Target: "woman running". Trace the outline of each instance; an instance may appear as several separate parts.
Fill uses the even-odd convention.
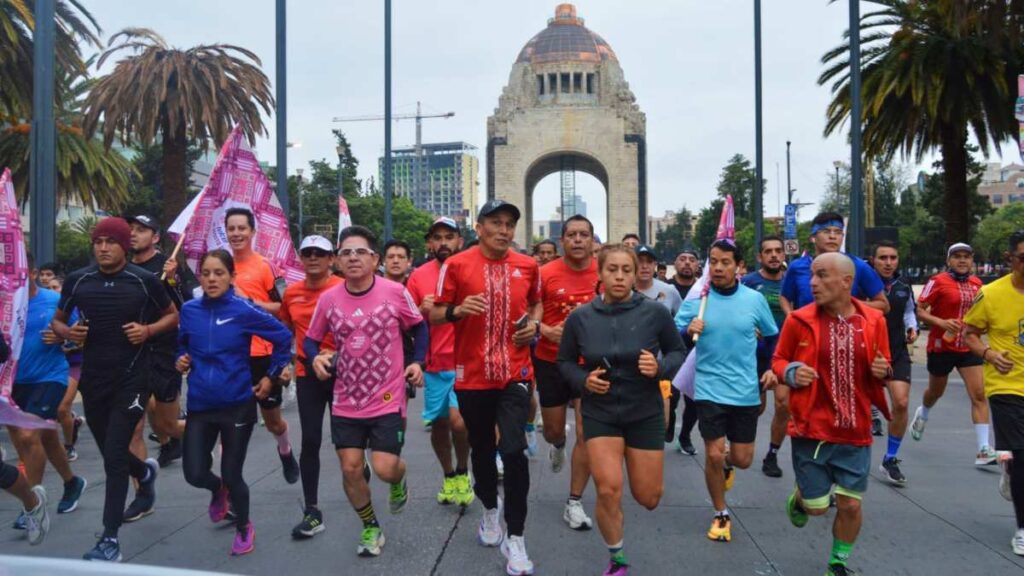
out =
[[[598,268],[603,294],[572,312],[565,323],[558,358],[560,372],[582,395],[581,410],[591,471],[597,491],[596,518],[611,557],[605,576],[623,576],[628,574],[628,564],[623,549],[623,514],[621,504],[624,458],[629,475],[631,492],[638,503],[651,511],[658,505],[663,489],[663,441],[665,430],[664,403],[659,381],[672,379],[683,363],[683,344],[669,311],[661,304],[633,291],[638,262],[633,250],[623,245],[604,246],[598,257]]]
[[[290,360],[291,334],[285,326],[268,313],[235,294],[232,284],[234,276],[234,260],[226,250],[214,250],[204,255],[200,262],[200,280],[203,298],[189,301],[181,308],[177,368],[182,373],[189,372],[187,404],[189,409],[183,441],[183,464],[185,479],[191,485],[209,490],[212,494],[208,512],[212,522],[221,522],[227,514],[229,494],[232,509],[237,519],[236,534],[231,551],[232,556],[246,554],[254,550],[254,530],[249,518],[249,489],[242,476],[248,443],[256,420],[256,400],[269,394],[273,381],[287,378],[286,367]],[[252,388],[249,362],[250,338],[259,336],[273,345],[270,367],[257,386]],[[222,446],[221,478],[212,473],[212,452],[219,437]]]

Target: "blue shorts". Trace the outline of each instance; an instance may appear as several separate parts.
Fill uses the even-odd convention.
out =
[[[458,402],[454,391],[455,371],[444,371],[442,372],[424,372],[424,405],[422,416],[425,423],[433,422],[434,420],[448,418],[450,408],[458,408]]]
[[[57,418],[58,407],[63,399],[66,391],[66,383],[45,382],[33,384],[15,384],[12,390],[11,397],[22,411],[44,419],[53,420]]]
[[[827,508],[829,504],[829,496],[835,484],[835,492],[859,500],[867,489],[871,462],[871,446],[858,446],[838,444],[803,438],[792,438],[792,456],[796,482],[805,505],[814,508]]]

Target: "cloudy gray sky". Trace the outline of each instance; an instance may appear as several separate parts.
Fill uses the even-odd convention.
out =
[[[754,158],[753,0],[578,0],[578,14],[613,47],[647,120],[650,214],[685,206],[696,212],[714,197],[720,170],[735,152]],[[518,51],[553,16],[556,0],[479,1],[393,0],[393,100],[395,113],[414,112],[417,99],[428,112],[456,111],[454,119],[424,121],[425,141],[463,140],[479,147],[481,192],[485,189],[486,117],[492,113]],[[830,4],[825,0],[772,0],[763,3],[764,131],[764,174],[767,179],[765,214],[778,214],[777,190],[785,198],[785,141],[792,140],[792,185],[800,201],[816,202],[827,185],[834,160],[850,161],[845,136],[822,137],[829,90],[816,84],[822,53],[840,43],[847,19],[846,1]],[[289,100],[289,140],[302,142],[302,147],[288,152],[292,171],[312,159],[334,158],[331,117],[383,113],[383,2],[366,0],[291,0],[288,14]],[[103,28],[104,38],[127,26],[151,27],[177,47],[220,42],[245,46],[259,55],[268,78],[274,80],[274,0],[135,0],[84,0]],[[363,178],[374,175],[383,146],[383,124],[379,122],[341,124],[351,140]],[[578,175],[577,184],[603,233],[605,212],[603,188],[586,175]],[[557,176],[551,176],[538,187],[535,214],[552,213],[558,194]],[[414,121],[402,121],[394,124],[394,145],[413,143]],[[259,158],[274,163],[274,119],[268,119],[270,139],[259,142]]]

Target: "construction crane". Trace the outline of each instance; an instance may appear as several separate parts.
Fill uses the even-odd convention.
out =
[[[416,156],[414,175],[417,196],[422,198],[424,194],[424,176],[427,171],[424,165],[425,157],[423,152],[422,137],[422,119],[440,118],[445,119],[454,117],[455,112],[450,112],[434,114],[422,114],[421,104],[418,100],[416,114],[392,114],[392,120],[396,121],[401,120],[416,119],[416,134],[414,151]],[[380,121],[385,120],[385,115],[364,115],[360,116],[335,117],[331,120],[336,123],[345,122]],[[392,158],[385,158],[385,162],[390,162]]]

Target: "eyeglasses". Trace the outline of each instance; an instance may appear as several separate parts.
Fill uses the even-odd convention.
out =
[[[307,248],[300,251],[301,257],[308,258],[314,257],[317,258],[322,258],[330,256],[332,252],[325,251],[321,249],[317,248]]]
[[[1010,254],[1008,258],[1012,261],[1016,260],[1015,261],[1019,263],[1024,264],[1024,254]]]
[[[343,249],[339,250],[338,254],[342,257],[349,257],[353,255],[363,257],[376,254],[374,251],[366,248],[357,248],[355,249]]]

